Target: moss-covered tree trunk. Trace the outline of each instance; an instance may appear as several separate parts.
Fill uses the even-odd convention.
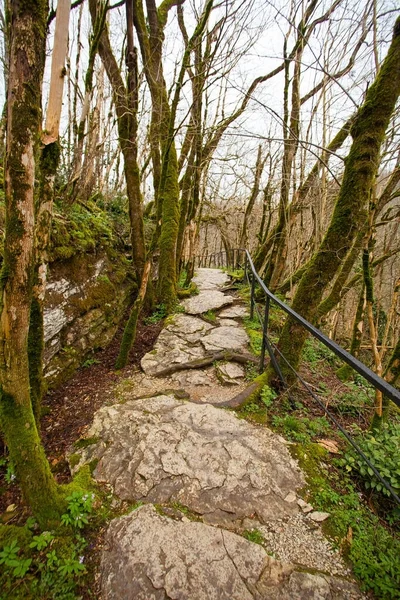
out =
[[[155,185],[156,212],[161,221],[160,234],[158,242],[160,252],[157,295],[160,302],[164,303],[168,311],[172,310],[177,300],[176,249],[179,225],[179,184],[178,180],[179,172],[174,137],[171,133],[171,108],[169,102],[166,84],[163,73],[162,54],[162,48],[164,37],[164,30],[170,9],[177,4],[177,0],[164,1],[157,10],[155,0],[146,0],[148,26],[145,19],[142,0],[133,0],[133,19],[139,41],[146,79],[149,86],[152,102],[152,156],[154,172],[156,176]]]
[[[64,84],[65,62],[67,52],[70,9],[70,0],[62,0],[57,4],[56,21],[52,56],[49,98],[46,114],[45,127],[41,137],[41,147],[39,167],[39,186],[36,194],[35,227],[35,260],[32,297],[28,343],[28,352],[30,373],[31,403],[38,427],[40,418],[42,396],[44,391],[43,368],[44,334],[43,307],[47,280],[48,252],[50,240],[54,193],[54,184],[60,157],[59,130],[62,106]]]
[[[365,287],[363,282],[360,292],[352,329],[352,337],[350,345],[350,352],[354,357],[358,357],[363,337],[364,329],[364,320],[366,304],[365,291]],[[353,370],[348,364],[344,364],[336,371],[336,375],[343,381],[347,381],[351,377]]]
[[[9,85],[7,99],[7,135],[5,177],[6,220],[0,325],[1,360],[0,367],[1,392],[0,411],[0,422],[16,474],[26,500],[42,526],[48,526],[59,518],[63,510],[62,497],[52,476],[38,433],[31,405],[28,351],[28,338],[34,267],[34,238],[35,218],[34,195],[35,171],[41,121],[41,84],[43,76],[48,6],[46,0],[26,0],[22,2],[11,0],[9,7],[10,55],[9,62]]]
[[[363,228],[367,217],[367,210],[379,163],[381,147],[385,137],[385,132],[400,93],[400,18],[394,26],[393,39],[386,58],[375,81],[366,94],[365,102],[359,110],[351,130],[353,141],[350,152],[346,160],[342,185],[336,201],[332,218],[325,237],[302,278],[292,304],[294,310],[301,314],[312,323],[316,322],[318,305],[326,288],[339,269],[343,260],[351,248],[358,231]],[[305,329],[288,317],[285,323],[279,342],[279,348],[295,369],[298,367],[304,344],[308,334]],[[293,380],[293,374],[281,360],[281,367],[288,380]]]
[[[141,278],[145,262],[146,254],[144,235],[142,198],[140,188],[140,172],[138,164],[138,145],[137,138],[138,124],[137,120],[138,102],[137,57],[133,42],[132,19],[132,3],[127,2],[126,8],[128,40],[129,46],[126,53],[127,81],[125,86],[119,67],[112,50],[107,30],[102,27],[98,42],[98,51],[105,68],[112,89],[116,112],[119,141],[124,160],[124,172],[128,196],[131,233],[132,255],[135,271],[139,282]],[[99,26],[95,24],[101,21],[104,7],[99,11],[96,0],[90,0],[89,5],[93,26],[96,31]]]

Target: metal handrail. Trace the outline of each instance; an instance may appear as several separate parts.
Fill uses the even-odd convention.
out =
[[[235,253],[235,259],[231,260],[227,251],[210,254],[205,257],[196,257],[196,259],[200,258],[198,267],[208,262],[210,264],[222,263],[222,260],[215,261],[215,257],[220,257],[227,256],[227,266],[237,267],[244,266],[246,275],[250,270],[254,279],[250,282],[251,292],[251,314],[254,310],[254,295],[255,281],[259,284],[265,295],[302,326],[340,358],[366,379],[399,407],[400,407],[400,391],[395,388],[335,342],[278,298],[268,289],[256,270],[248,250],[239,248],[229,252]],[[245,253],[245,263],[244,265],[236,258]]]
[[[400,506],[400,499],[389,483],[384,479],[358,445],[321,401],[305,381],[286,359],[277,346],[268,340],[268,325],[270,305],[271,300],[292,318],[299,323],[314,337],[330,349],[333,353],[344,361],[399,407],[400,407],[400,391],[395,388],[323,333],[273,294],[265,285],[256,270],[248,250],[239,248],[229,252],[223,251],[200,258],[197,266],[201,267],[204,258],[210,268],[212,263],[217,267],[223,266],[223,257],[226,256],[226,265],[232,268],[244,267],[245,276],[251,289],[250,306],[250,317],[253,318],[255,309],[263,330],[262,345],[260,361],[260,372],[263,372],[265,364],[265,351],[267,350],[273,367],[285,387],[287,387],[277,359],[276,354],[284,361],[297,377],[302,384],[325,412],[326,416],[332,420],[348,441],[371,469],[382,484]],[[266,297],[264,311],[264,317],[261,316],[255,301],[255,287],[256,281],[264,293]],[[239,259],[243,257],[243,262]]]

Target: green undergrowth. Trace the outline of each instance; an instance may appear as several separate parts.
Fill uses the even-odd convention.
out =
[[[156,324],[163,320],[167,315],[167,310],[165,305],[164,304],[160,304],[155,307],[155,308],[150,316],[146,317],[144,320],[144,324],[148,325],[149,324]]]
[[[387,481],[398,496],[400,496],[400,422],[392,422],[387,424],[379,431],[373,431],[359,432],[355,439],[361,449],[383,478]],[[356,477],[360,484],[369,492],[376,492],[390,498],[390,492],[382,484],[371,469],[354,449],[351,446],[344,455],[341,464],[347,471]],[[400,519],[400,506],[397,513]]]
[[[30,516],[23,526],[0,525],[0,600],[77,600],[82,597],[82,590],[87,589],[89,581],[93,578],[93,570],[89,558],[89,540],[95,538],[99,529],[111,518],[110,498],[97,487],[91,477],[89,467],[80,470],[71,483],[62,487],[66,497],[66,508],[58,527],[50,531],[41,531],[34,518]]]
[[[234,282],[243,282],[244,276],[244,269],[240,269],[222,268],[221,270],[225,272]]]
[[[67,498],[67,511],[62,515],[60,527],[53,531],[40,531],[33,518],[28,519],[24,527],[20,528],[5,525],[0,527],[0,584],[2,600],[10,599],[23,600],[49,598],[71,599],[78,598],[78,590],[87,572],[85,561],[85,553],[87,546],[84,533],[94,508],[95,496],[93,492],[83,492],[73,491]]]
[[[264,386],[259,397],[256,401],[249,402],[243,406],[237,411],[237,415],[242,418],[264,424],[268,422],[268,409],[270,409],[277,397],[276,392],[268,386]]]
[[[291,452],[298,461],[305,474],[307,484],[303,492],[304,497],[318,510],[329,512],[330,516],[323,526],[324,532],[350,562],[363,590],[372,592],[382,600],[400,598],[400,540],[395,526],[381,520],[364,505],[354,484],[339,465],[334,465],[326,450],[315,443],[307,442],[291,446]]]

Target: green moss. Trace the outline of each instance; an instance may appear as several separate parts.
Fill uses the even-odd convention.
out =
[[[214,311],[210,310],[202,314],[204,319],[205,319],[211,323],[216,323],[217,317]]]
[[[90,472],[93,476],[93,474],[98,464],[99,460],[99,459],[96,458],[91,461],[90,460],[88,467],[89,465]]]
[[[66,212],[64,207],[60,212],[55,212],[52,223],[50,257],[50,261],[65,260],[82,253],[93,252],[99,247],[109,249],[112,254],[112,247],[121,245],[119,239],[115,236],[114,231],[113,216],[100,208],[93,202],[89,202],[84,206],[78,203],[74,204]]]
[[[73,469],[75,467],[79,464],[81,458],[80,454],[75,454],[77,453],[70,455],[68,461],[70,465]]]
[[[116,296],[116,289],[107,276],[101,276],[97,278],[96,283],[88,289],[87,294],[83,297],[75,297],[71,298],[71,303],[83,314],[94,308],[100,308],[104,310],[106,315],[110,316],[114,314],[112,308],[112,304]]]
[[[14,540],[16,540],[19,546],[28,547],[32,539],[33,533],[26,527],[21,527],[13,525],[0,525],[0,549],[4,546],[8,545]]]
[[[81,449],[86,448],[91,445],[95,444],[99,441],[99,437],[92,437],[88,438],[82,438],[73,443],[75,449]]]
[[[336,372],[337,377],[343,382],[347,382],[351,378],[354,373],[354,371],[349,365],[345,364],[340,367]]]
[[[92,491],[95,492],[97,491],[97,485],[95,481],[92,477],[92,473],[89,465],[84,465],[75,475],[72,482],[65,485],[62,489],[64,497],[68,496],[73,492],[79,491],[80,492]]]
[[[65,503],[61,489],[54,480],[39,437],[31,405],[26,406],[15,401],[14,397],[6,393],[2,389],[0,405],[0,424],[9,450],[11,462],[24,495],[40,525],[47,528],[58,522],[65,508]]]
[[[31,400],[33,412],[37,423],[39,423],[41,415],[41,403],[44,390],[43,374],[42,369],[43,360],[44,340],[43,308],[38,300],[34,297],[31,304],[29,332],[28,337],[28,348],[29,374],[31,393]]]

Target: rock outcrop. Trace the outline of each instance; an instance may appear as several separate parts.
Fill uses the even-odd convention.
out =
[[[45,375],[48,385],[54,386],[67,377],[84,361],[85,357],[97,349],[105,347],[111,340],[128,302],[132,284],[127,278],[127,268],[123,266],[123,260],[111,259],[104,250],[98,253],[78,254],[67,260],[52,262],[49,267],[49,275],[45,299],[44,322],[45,353],[44,357],[45,367]],[[118,283],[118,295],[114,285]]]

